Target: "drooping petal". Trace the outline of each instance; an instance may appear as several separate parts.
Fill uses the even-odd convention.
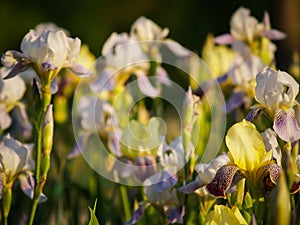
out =
[[[234,41],[234,37],[230,34],[225,34],[218,36],[214,38],[214,42],[217,44],[224,45],[229,45],[233,44],[235,40]]]
[[[125,225],[131,225],[137,223],[142,217],[144,213],[145,208],[151,204],[145,202],[141,202],[139,205],[138,209],[135,211],[129,221],[126,222]]]
[[[152,98],[156,98],[161,92],[160,88],[155,88],[152,84],[149,79],[144,73],[143,71],[139,71],[139,75],[137,79],[138,86],[141,92],[147,96],[151,97]],[[140,76],[141,74],[142,76]],[[143,75],[142,74],[143,72]]]
[[[233,179],[235,175],[239,170],[239,169],[237,166],[233,165],[227,165],[222,167],[217,171],[217,172],[213,180],[208,184],[206,186],[207,191],[211,194],[217,197],[221,197],[225,198],[226,196],[226,192],[230,187],[232,183]]]
[[[245,119],[247,121],[251,122],[253,121],[255,117],[257,117],[260,112],[261,112],[262,108],[260,107],[256,108],[254,108],[250,110],[250,111],[247,115]]]
[[[20,184],[21,188],[26,195],[30,198],[33,199],[34,191],[34,179],[32,175],[33,174],[27,173],[29,174],[21,174],[19,177]],[[40,194],[39,203],[45,202],[47,199],[47,198],[42,192],[41,196]]]
[[[271,30],[267,30],[263,32],[263,36],[271,40],[281,40],[286,38],[286,34],[278,30],[274,29],[269,29]]]
[[[70,152],[67,156],[67,159],[71,159],[76,157],[80,155],[83,150],[85,149],[84,147],[86,144],[91,134],[92,133],[86,132],[85,132],[81,134],[76,142],[74,146]]]
[[[287,142],[292,142],[296,141],[300,139],[300,127],[296,118],[294,109],[292,108],[288,108],[290,109],[283,110],[279,109],[275,110],[274,120],[273,127],[274,130],[281,139]]]
[[[156,191],[161,193],[174,186],[177,182],[177,176],[173,174],[168,173],[167,171],[163,171],[161,174],[161,177],[160,177],[158,182],[154,184],[153,185],[153,186]]]
[[[269,128],[262,132],[261,135],[263,138],[266,149],[267,152],[272,151],[272,155],[273,157],[276,161],[278,165],[281,165],[281,161],[282,155],[280,147],[277,140],[277,136],[275,132],[271,129]]]
[[[255,125],[250,122],[244,120],[241,122],[237,123],[230,128],[226,136],[226,144],[230,152],[234,162],[238,167],[244,170],[251,172],[260,165],[263,159],[266,154],[265,146],[262,138],[260,134],[256,129]]]
[[[205,185],[200,179],[196,179],[196,180],[191,182],[184,186],[178,188],[178,191],[183,193],[186,194],[191,194],[201,187],[203,187]]]
[[[67,69],[68,69],[79,77],[88,77],[93,74],[92,72],[80,64],[76,63],[72,63],[74,64],[70,67],[67,67]]]
[[[172,224],[175,223],[182,223],[184,214],[185,214],[184,206],[181,206],[177,207],[168,207],[168,208],[165,213],[167,218],[168,222]]]
[[[282,171],[282,169],[280,166],[275,163],[273,163],[267,162],[258,169],[256,174],[255,176],[258,182],[259,187],[262,188],[263,188],[268,191],[271,191],[272,189],[277,183],[279,179],[279,177]]]

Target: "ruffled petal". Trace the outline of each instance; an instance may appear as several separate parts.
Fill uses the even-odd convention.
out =
[[[290,108],[286,110],[277,109],[275,110],[273,128],[274,130],[281,139],[287,142],[292,142],[296,141],[300,139],[300,128],[293,108]]]
[[[133,214],[129,221],[126,222],[125,225],[129,225],[137,223],[142,217],[144,213],[145,208],[151,204],[145,202],[141,202],[138,208]]]
[[[233,165],[227,165],[222,167],[217,171],[216,175],[212,181],[208,184],[206,186],[207,191],[211,194],[217,197],[221,197],[225,198],[226,191],[229,189],[232,183],[233,179],[235,175],[239,170],[239,169],[237,166]]]

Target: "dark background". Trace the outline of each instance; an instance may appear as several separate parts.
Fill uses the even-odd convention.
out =
[[[300,0],[271,0],[263,1],[259,0],[245,1],[231,1],[167,0],[163,1],[159,0],[126,0],[111,1],[97,0],[53,0],[49,1],[33,0],[21,1],[23,0],[0,0],[0,53],[10,49],[19,49],[20,42],[29,29],[34,28],[39,22],[53,22],[60,26],[65,28],[70,31],[71,36],[77,36],[81,38],[82,42],[88,44],[91,50],[96,56],[100,56],[102,46],[105,41],[113,31],[122,32],[128,32],[135,19],[142,15],[154,20],[160,27],[168,27],[170,30],[170,37],[191,50],[199,53],[201,51],[206,35],[210,32],[217,35],[229,32],[229,23],[231,15],[240,5],[249,8],[253,16],[261,21],[265,10],[269,11],[271,19],[272,27],[282,30],[288,34],[288,38],[275,44],[278,45],[277,59],[279,69],[286,69],[291,61],[292,51],[299,50],[300,30]]]

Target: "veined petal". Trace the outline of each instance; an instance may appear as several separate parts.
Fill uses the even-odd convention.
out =
[[[278,165],[276,163],[268,162],[264,164],[257,170],[256,176],[255,174],[256,180],[257,180],[260,187],[263,188],[268,191],[272,190],[272,189],[277,183],[279,179],[279,177],[282,171],[282,168]]]
[[[296,118],[294,108],[290,108],[285,110],[277,109],[275,111],[273,127],[274,130],[281,139],[287,142],[292,142],[296,141],[300,139],[300,128],[298,122]]]
[[[237,123],[230,128],[226,136],[226,144],[230,152],[234,162],[238,167],[244,170],[251,172],[260,165],[263,159],[266,154],[265,146],[262,138],[260,134],[256,129],[255,125],[250,122],[244,120],[241,122]]]
[[[218,170],[213,180],[208,184],[206,186],[207,191],[211,194],[217,197],[221,197],[225,198],[226,191],[229,189],[232,183],[233,179],[235,175],[239,170],[239,168],[235,165],[225,165]]]

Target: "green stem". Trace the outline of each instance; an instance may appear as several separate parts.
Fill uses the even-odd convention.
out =
[[[36,125],[36,156],[35,161],[36,159],[35,176],[35,188],[31,210],[28,225],[32,225],[34,221],[35,216],[37,207],[39,200],[44,184],[44,182],[41,183],[40,179],[41,169],[41,158],[42,150],[43,128],[43,122],[44,118],[47,108],[51,101],[51,97],[52,97],[50,90],[50,83],[46,83],[48,84],[42,85],[42,95],[41,104],[39,110],[39,114],[37,118]]]
[[[4,221],[4,225],[7,225],[8,224],[7,219],[8,221],[8,216],[10,211],[12,199],[12,194],[11,185],[8,185],[8,187],[4,187],[3,194],[3,211]]]
[[[127,189],[126,186],[122,185],[120,185],[120,192],[121,196],[124,209],[125,215],[125,220],[128,221],[131,217],[131,213],[128,197],[127,193]]]

